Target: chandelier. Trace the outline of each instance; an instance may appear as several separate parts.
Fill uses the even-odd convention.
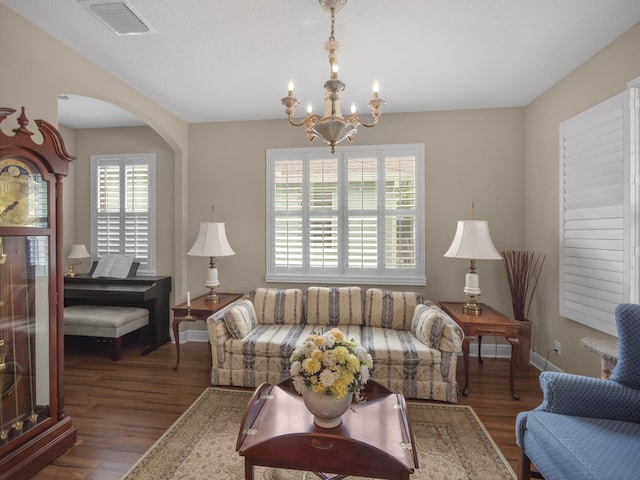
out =
[[[307,116],[298,122],[293,119],[295,108],[300,103],[293,95],[294,87],[292,79],[288,83],[288,95],[281,100],[292,126],[306,126],[307,138],[311,141],[318,137],[331,146],[331,153],[334,153],[336,145],[346,139],[353,141],[359,125],[370,128],[376,125],[385,101],[379,97],[379,89],[378,82],[374,80],[373,89],[373,97],[368,102],[373,118],[373,122],[366,123],[356,115],[356,108],[353,102],[351,106],[351,114],[343,116],[340,109],[341,93],[345,88],[345,84],[338,79],[338,64],[336,54],[340,48],[339,42],[335,40],[334,32],[335,14],[342,9],[348,0],[319,0],[320,6],[331,14],[331,26],[329,40],[325,43],[324,47],[328,54],[330,69],[330,79],[324,83],[325,92],[324,97],[325,107],[324,116],[313,114],[311,104],[307,108]]]

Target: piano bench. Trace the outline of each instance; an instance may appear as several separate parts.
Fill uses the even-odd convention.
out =
[[[64,335],[70,335],[109,338],[113,338],[113,360],[117,362],[121,358],[122,336],[148,325],[149,321],[149,311],[143,308],[119,306],[81,305],[73,305],[64,308]]]

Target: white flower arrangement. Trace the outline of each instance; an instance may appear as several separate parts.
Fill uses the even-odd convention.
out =
[[[372,358],[365,348],[361,346],[354,340],[347,340],[339,329],[334,328],[324,334],[313,334],[294,350],[291,356],[291,364],[290,372],[293,378],[293,384],[297,391],[302,394],[305,389],[310,388],[317,393],[333,396],[337,400],[341,400],[348,392],[360,393],[369,379],[369,371],[373,364]]]

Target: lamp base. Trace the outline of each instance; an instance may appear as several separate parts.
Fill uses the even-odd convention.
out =
[[[482,310],[481,305],[477,303],[474,296],[470,295],[468,300],[463,306],[463,311],[465,314],[478,316],[481,315]]]
[[[205,303],[211,304],[215,304],[219,303],[219,298],[215,290],[216,287],[208,287],[210,288],[210,292],[205,296]]]
[[[74,278],[76,275],[76,273],[73,268],[73,264],[69,265],[69,268],[66,274],[67,278],[68,277]]]

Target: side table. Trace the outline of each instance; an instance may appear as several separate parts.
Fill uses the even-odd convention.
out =
[[[469,388],[469,345],[476,335],[479,343],[478,354],[479,363],[484,363],[481,354],[481,343],[483,335],[502,336],[506,338],[511,345],[510,374],[510,392],[514,400],[519,400],[519,395],[515,392],[514,379],[516,361],[520,347],[520,343],[518,338],[519,322],[509,318],[485,304],[481,304],[483,312],[479,315],[470,315],[463,312],[463,302],[440,302],[441,308],[464,330],[463,350],[465,381],[465,385],[462,392],[463,396],[468,396]]]
[[[210,303],[205,301],[205,295],[193,299],[189,307],[186,302],[172,307],[174,317],[172,324],[172,328],[176,350],[176,363],[172,370],[177,370],[179,365],[180,357],[179,326],[183,321],[195,321],[200,320],[205,321],[209,317],[234,301],[242,297],[242,294],[232,293],[218,293],[219,301],[216,303]]]

